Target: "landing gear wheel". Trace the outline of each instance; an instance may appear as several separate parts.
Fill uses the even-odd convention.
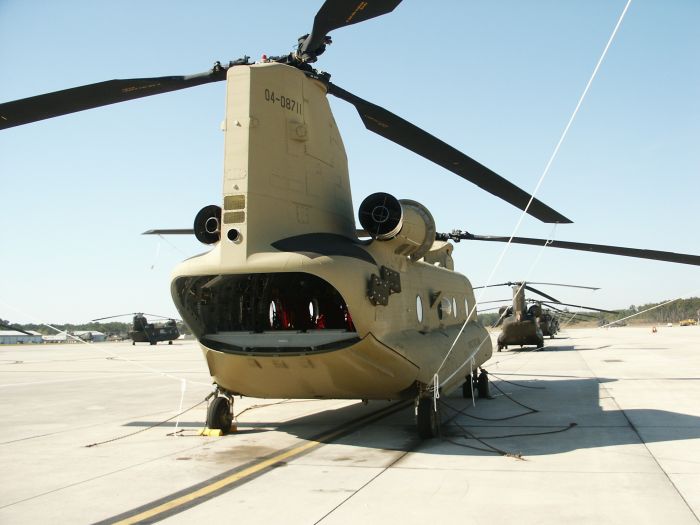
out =
[[[151,340],[150,345],[156,345],[157,343],[156,341],[152,341]]]
[[[170,345],[174,344],[173,343],[171,339],[168,343]]]
[[[465,381],[462,386],[462,392],[463,398],[476,400],[480,396],[477,387],[477,383],[470,373],[469,375],[466,376]]]
[[[135,341],[132,341],[132,346],[135,346]]]
[[[478,394],[479,398],[487,399],[491,397],[490,394],[488,374],[485,370],[482,370],[478,377],[477,386]]]
[[[537,343],[537,347],[540,349],[544,348],[544,338],[540,339],[539,339]]]
[[[497,351],[500,352],[502,351],[503,347],[501,344],[498,344],[497,347]]]
[[[207,417],[206,424],[209,429],[216,429],[221,430],[223,434],[227,434],[231,429],[233,418],[231,410],[231,404],[226,397],[216,396],[209,405],[207,412]]]
[[[439,410],[436,412],[434,401],[432,397],[428,398],[420,398],[417,407],[416,420],[418,433],[421,438],[426,439],[437,437],[439,435],[440,427],[440,417]]]

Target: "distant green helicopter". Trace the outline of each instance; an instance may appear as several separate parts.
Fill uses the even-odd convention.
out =
[[[553,283],[530,283],[523,281],[519,282],[508,282],[473,288],[475,289],[488,287],[511,286],[513,291],[512,305],[499,307],[499,318],[494,326],[502,326],[497,342],[497,350],[500,351],[510,345],[534,345],[538,348],[544,347],[544,336],[549,335],[552,339],[559,329],[559,321],[552,313],[543,311],[542,304],[557,310],[555,305],[568,306],[609,313],[612,311],[590,307],[565,303],[529,285],[532,284],[558,286],[595,290],[600,289],[595,287]],[[525,298],[525,289],[546,298],[544,300],[529,300]],[[505,300],[489,301],[480,304],[506,301]],[[528,307],[527,302],[533,303]]]
[[[153,346],[162,341],[168,341],[168,344],[172,345],[172,341],[179,338],[180,334],[175,319],[169,318],[153,314],[146,314],[138,312],[134,313],[122,314],[94,319],[91,321],[95,322],[103,320],[133,315],[133,320],[132,329],[128,332],[128,336],[132,341],[132,346],[137,342],[148,343]],[[155,323],[149,322],[146,316],[155,317],[166,319],[166,321]]]

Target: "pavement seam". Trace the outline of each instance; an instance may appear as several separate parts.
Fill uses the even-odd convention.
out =
[[[97,522],[101,524],[153,523],[187,510],[218,496],[263,475],[271,470],[306,454],[312,450],[358,430],[378,420],[409,407],[407,401],[400,401],[369,414],[361,416],[314,437],[307,439],[305,444],[290,446],[258,460],[240,465],[204,481],[126,512]]]
[[[626,420],[629,426],[638,437],[640,444],[642,444],[649,455],[674,489],[699,524],[700,518],[694,510],[688,501],[668,473],[663,467],[657,458],[644,440],[637,427],[633,424],[625,410],[618,403],[611,390],[610,390],[600,382],[598,377],[595,373],[586,359],[580,352],[576,351],[577,354],[596,380],[603,390],[608,393],[609,397]]]
[[[393,467],[410,453],[414,451],[422,440],[414,437],[415,444],[401,454],[362,485],[346,498],[330,510],[313,524],[317,525],[323,521],[346,503],[361,491],[367,487],[383,474]]]

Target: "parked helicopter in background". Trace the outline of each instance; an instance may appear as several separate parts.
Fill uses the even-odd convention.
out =
[[[296,51],[252,64],[246,56],[197,75],[113,80],[0,104],[0,130],[91,108],[225,80],[227,93],[222,204],[206,206],[195,217],[193,233],[212,250],[183,261],[173,272],[171,291],[177,309],[198,340],[217,388],[208,408],[207,427],[227,431],[231,428],[233,395],[272,398],[414,399],[418,432],[423,438],[438,435],[440,420],[436,398],[464,385],[470,394],[487,383],[487,376],[477,370],[493,355],[489,334],[477,319],[473,290],[467,277],[454,271],[451,242],[469,239],[542,245],[700,265],[700,256],[541,239],[476,236],[466,232],[437,233],[432,215],[424,204],[383,193],[370,194],[359,207],[359,221],[370,240],[358,238],[353,210],[346,151],[326,96],[332,95],[354,105],[367,129],[413,151],[546,223],[571,223],[569,219],[473,159],[398,116],[331,83],[329,74],[310,67],[332,42],[328,32],[391,12],[401,0],[326,0],[316,15],[311,33],[300,37]]]
[[[598,320],[599,316],[579,311],[572,312],[566,309],[562,309],[549,303],[542,309],[542,313],[540,317],[540,326],[544,336],[548,336],[552,338],[565,326],[577,318],[590,319]],[[542,304],[542,302],[535,299],[527,299],[527,302]],[[562,327],[560,322],[560,318],[567,317]]]
[[[542,309],[539,319],[539,325],[543,336],[545,337],[549,336],[551,340],[559,332],[560,328],[560,324],[558,316],[554,314],[551,310],[546,309]]]
[[[497,351],[505,349],[510,345],[534,345],[538,348],[544,347],[544,336],[549,335],[552,339],[559,329],[559,322],[553,314],[544,311],[542,305],[557,309],[554,305],[569,306],[611,313],[607,310],[564,303],[540,290],[533,287],[532,284],[596,290],[600,288],[586,286],[552,283],[531,283],[523,281],[519,282],[509,282],[477,287],[473,289],[503,286],[511,286],[513,292],[512,305],[499,307],[499,318],[494,326],[503,326],[497,340]],[[546,299],[525,299],[525,290],[539,295]],[[485,304],[489,302],[502,302],[498,301],[487,301],[480,304]],[[528,302],[533,303],[528,307]]]
[[[139,342],[149,343],[151,345],[155,345],[159,342],[168,341],[168,345],[172,345],[172,341],[177,339],[181,336],[177,327],[177,323],[174,319],[152,314],[146,314],[140,312],[134,313],[122,314],[94,319],[93,322],[133,315],[132,328],[128,333],[128,337],[132,340],[132,346]],[[166,321],[157,323],[149,322],[146,316],[166,319]]]

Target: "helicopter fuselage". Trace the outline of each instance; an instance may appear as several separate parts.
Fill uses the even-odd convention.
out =
[[[544,337],[540,325],[540,317],[542,313],[542,308],[538,305],[534,305],[527,309],[524,291],[524,283],[516,283],[512,286],[513,294],[512,306],[506,310],[510,314],[502,320],[502,327],[497,339],[497,343],[498,349],[507,348],[508,345],[535,345],[539,347],[543,345]]]
[[[475,319],[473,290],[467,278],[452,270],[450,243],[434,242],[434,231],[420,223],[430,214],[414,201],[400,201],[411,210],[398,236],[392,239],[364,241],[357,237],[344,147],[326,99],[326,85],[295,68],[277,63],[233,67],[228,71],[223,203],[219,239],[210,251],[181,263],[174,271],[171,291],[179,312],[198,339],[215,382],[228,393],[271,398],[332,398],[397,399],[421,395],[439,370],[438,384],[444,392],[455,388],[492,355],[488,331]]]

